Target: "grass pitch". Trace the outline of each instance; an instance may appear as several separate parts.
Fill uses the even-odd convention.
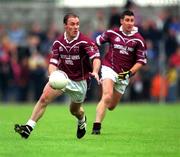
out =
[[[27,140],[21,138],[18,134],[14,132],[14,124],[17,123],[24,124],[28,119],[34,106],[28,104],[22,105],[11,104],[11,105],[0,106],[0,157],[61,157],[59,156],[68,157],[180,157],[180,105],[150,105],[146,104],[136,105],[120,105],[112,112],[108,111],[104,120],[102,127],[102,135],[91,135],[92,124],[95,117],[95,104],[85,104],[84,106],[88,120],[87,133],[83,139],[76,139],[76,125],[77,123],[74,117],[69,114],[68,106],[62,105],[49,105],[42,119],[38,123],[31,135]]]

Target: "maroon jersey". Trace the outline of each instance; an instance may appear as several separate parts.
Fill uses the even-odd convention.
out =
[[[53,44],[52,49],[52,55],[50,59],[50,64],[52,64],[56,66],[67,74],[69,78],[75,81],[86,80],[89,76],[89,72],[93,71],[92,70],[92,66],[90,60],[91,60],[97,57],[99,58],[100,56],[99,51],[95,43],[93,42],[84,35],[82,33],[78,32],[77,36],[71,41],[68,41],[66,37],[66,33],[58,38]]]
[[[119,73],[121,72],[130,70],[133,65],[138,62],[138,63],[145,64],[147,63],[146,54],[146,45],[143,38],[138,32],[137,27],[133,27],[133,28],[132,32],[128,35],[127,35],[122,31],[122,27],[118,28],[116,28],[112,30],[108,30],[101,35],[96,38],[96,41],[97,45],[100,45],[106,42],[107,42],[111,45],[109,45],[109,49],[104,58],[102,62],[102,64],[111,68],[116,72]]]

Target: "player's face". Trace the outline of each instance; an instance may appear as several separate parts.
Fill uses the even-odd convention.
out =
[[[67,21],[67,25],[66,23],[65,28],[68,38],[71,39],[72,39],[77,36],[77,34],[79,30],[79,18],[77,17],[70,17]]]
[[[125,33],[130,33],[131,32],[133,27],[135,23],[135,21],[134,16],[129,16],[125,15],[124,19],[121,19],[121,22],[123,30]]]

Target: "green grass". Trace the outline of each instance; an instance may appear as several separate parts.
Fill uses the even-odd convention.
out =
[[[114,111],[110,112],[108,111],[103,123],[102,134],[99,136],[91,135],[92,124],[95,117],[95,105],[84,105],[88,119],[88,124],[87,133],[83,139],[77,139],[75,135],[76,133],[76,120],[69,114],[68,106],[62,105],[49,105],[43,117],[39,122],[28,140],[22,139],[13,129],[15,123],[24,124],[28,119],[33,108],[33,105],[8,105],[0,106],[0,157],[61,157],[59,156],[68,157],[176,157],[180,156],[180,105],[150,105],[146,104],[142,105],[119,105]]]

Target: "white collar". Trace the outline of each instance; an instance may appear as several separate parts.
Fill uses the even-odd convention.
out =
[[[120,26],[119,31],[121,31],[124,35],[129,36],[131,36],[138,32],[138,27],[133,26],[135,27],[133,27],[131,32],[128,34],[127,34],[123,31],[122,26]]]
[[[65,31],[64,33],[64,39],[65,39],[67,43],[72,43],[73,41],[78,39],[80,33],[79,30],[76,37],[75,37],[70,41],[68,41],[67,36]]]

